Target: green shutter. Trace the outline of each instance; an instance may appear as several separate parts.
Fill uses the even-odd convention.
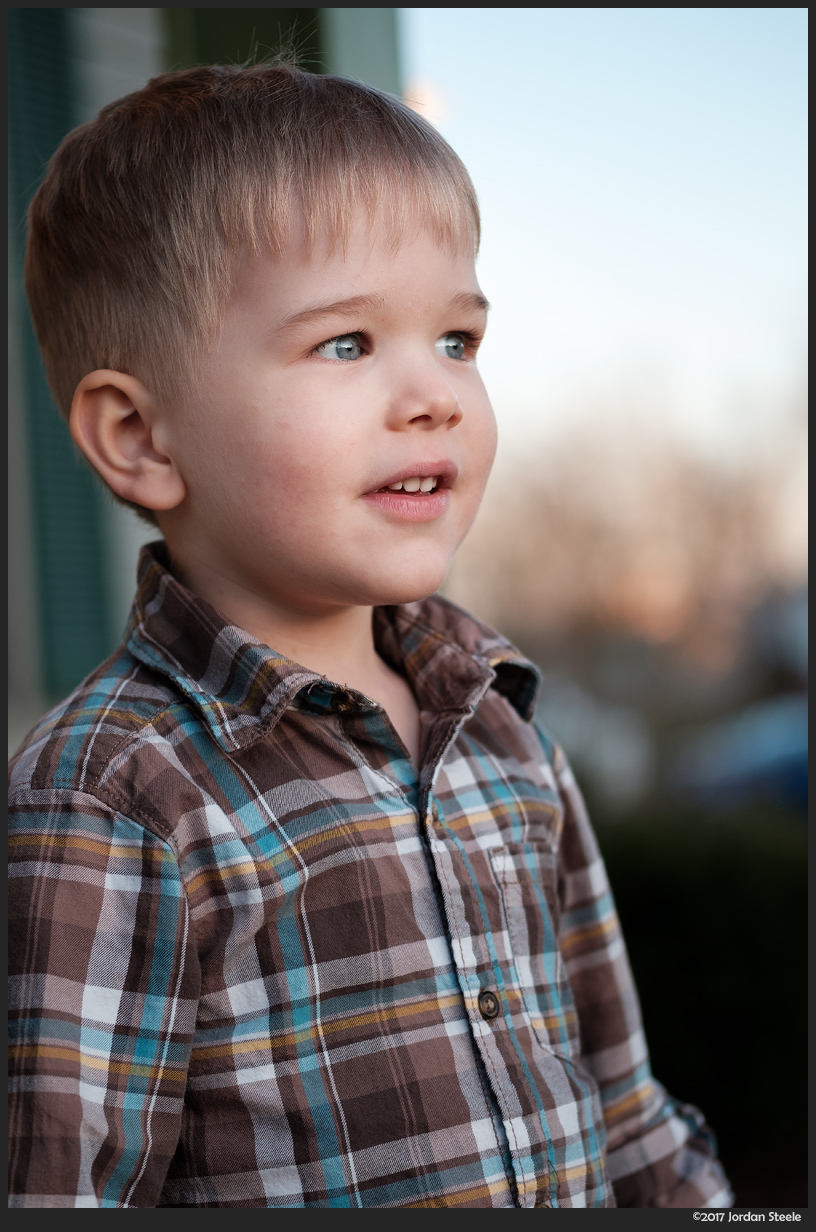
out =
[[[303,68],[313,72],[323,70],[320,10],[312,8],[176,8],[163,10],[167,42],[167,68],[172,69],[201,64],[238,64],[261,60],[279,51],[282,44],[293,47]]]
[[[112,650],[106,594],[101,517],[102,491],[75,449],[69,433],[50,396],[26,304],[21,302],[21,340],[26,429],[36,566],[38,631],[44,689],[54,699],[70,690]],[[10,140],[13,229],[16,239],[15,263],[18,273],[22,270],[27,206],[42,177],[46,163],[63,137],[75,124],[71,83],[70,10],[55,8],[9,9]]]
[[[359,80],[384,91],[398,96],[402,95],[402,75],[399,48],[398,23],[398,10],[391,8],[333,8],[322,10],[321,25],[326,71]]]

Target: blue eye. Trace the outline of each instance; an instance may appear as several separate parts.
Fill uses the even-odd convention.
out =
[[[464,358],[465,352],[465,343],[463,338],[456,334],[444,335],[436,341],[435,346],[437,353],[443,356],[454,359],[460,359]]]
[[[359,340],[356,335],[344,335],[327,341],[316,348],[316,354],[329,359],[346,361],[359,359],[362,354],[362,350]]]

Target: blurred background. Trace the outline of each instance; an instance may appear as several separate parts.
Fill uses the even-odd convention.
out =
[[[111,501],[78,459],[45,385],[21,287],[25,209],[53,150],[67,131],[162,70],[199,63],[246,61],[294,44],[304,67],[352,76],[403,97],[447,136],[471,172],[484,212],[481,285],[494,307],[480,365],[499,417],[501,448],[482,509],[444,587],[447,594],[508,634],[545,672],[538,719],[564,745],[587,797],[612,881],[641,995],[655,1073],[676,1096],[701,1105],[712,1123],[740,1205],[805,1205],[805,853],[807,701],[805,197],[805,9],[309,9],[235,9],[10,9],[9,753],[48,706],[65,694],[118,643],[132,597],[138,549],[156,533]]]

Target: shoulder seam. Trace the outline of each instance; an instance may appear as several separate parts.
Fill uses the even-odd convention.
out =
[[[54,790],[78,797],[87,797],[103,807],[121,815],[124,819],[140,825],[155,837],[170,847],[178,860],[179,854],[170,829],[139,808],[119,807],[125,804],[124,797],[120,797],[120,803],[116,802],[116,791],[108,792],[110,799],[105,799],[105,788],[94,791],[81,790],[71,785],[54,785],[49,788],[33,788],[29,785],[15,789],[10,793],[9,800],[10,807],[18,800],[22,801],[27,796],[31,796],[40,792]]]
[[[177,698],[148,717],[139,720],[139,724],[124,734],[105,759],[104,765],[94,774],[85,779],[92,790],[87,793],[100,789],[100,779],[108,765],[119,755],[129,742],[136,740],[146,728],[155,723],[170,711],[175,705],[184,704],[184,700]],[[59,778],[55,776],[49,786],[56,789],[74,791],[81,793],[85,790],[78,786],[73,779]],[[48,790],[48,788],[32,788],[32,790]]]
[[[140,721],[139,725],[128,731],[114,747],[106,758],[104,766],[88,780],[93,788],[99,789],[101,776],[110,764],[126,747],[128,743],[137,740],[146,728],[156,723],[176,706],[180,704],[184,705],[184,700],[177,698],[154,713]]]

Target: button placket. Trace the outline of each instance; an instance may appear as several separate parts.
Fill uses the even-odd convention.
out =
[[[447,892],[446,858],[451,856],[441,809],[430,794],[424,809],[430,851],[443,897],[442,909],[449,926],[454,966],[464,995],[473,1032],[473,1042],[480,1055],[506,1133],[520,1208],[532,1208],[535,1204],[538,1188],[534,1179],[526,1173],[527,1165],[525,1143],[520,1140],[514,1124],[514,1105],[508,1103],[506,1063],[498,1047],[501,1030],[495,1031],[491,1028],[503,1011],[497,991],[479,987],[478,960],[474,947],[478,946],[479,938],[472,935],[464,919],[457,928],[457,912],[452,913],[445,897]],[[482,1011],[482,998],[488,996],[489,1017]],[[479,1013],[483,1026],[475,1021],[475,1010]],[[486,971],[483,966],[481,978],[485,979]]]
[[[482,989],[477,994],[477,1004],[480,1015],[484,1021],[491,1022],[500,1016],[502,1008],[500,999],[497,992],[491,989]],[[430,799],[427,811],[427,820],[430,825],[441,826],[440,811],[436,800]]]

